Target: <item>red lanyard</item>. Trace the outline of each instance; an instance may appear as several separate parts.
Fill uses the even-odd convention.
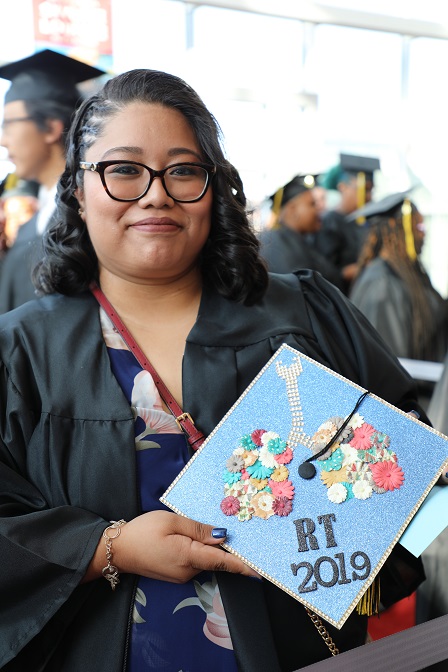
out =
[[[152,365],[147,358],[102,291],[96,283],[93,283],[89,286],[91,291],[108,316],[123,339],[142,367],[148,371],[151,375],[162,399],[173,415],[180,429],[186,434],[189,444],[193,450],[197,450],[206,438],[196,427],[189,413],[185,413],[176,401]]]

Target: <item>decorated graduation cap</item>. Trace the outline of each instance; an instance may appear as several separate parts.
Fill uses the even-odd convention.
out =
[[[406,250],[409,257],[413,260],[417,257],[412,226],[412,204],[410,198],[410,190],[391,194],[376,202],[371,202],[348,216],[348,221],[354,221],[361,217],[366,220],[371,220],[377,217],[383,217],[395,219],[400,218],[402,222],[405,238]]]
[[[5,104],[19,100],[30,101],[46,99],[68,105],[75,105],[81,95],[76,86],[80,83],[99,76],[106,73],[102,70],[57,52],[46,49],[23,59],[4,65],[0,67],[0,78],[11,80],[11,85],[5,96]]]

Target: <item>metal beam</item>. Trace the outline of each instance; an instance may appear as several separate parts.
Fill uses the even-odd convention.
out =
[[[388,16],[387,15],[339,8],[326,5],[322,3],[315,3],[308,0],[180,0],[186,3],[197,6],[209,6],[253,13],[274,17],[294,19],[316,24],[325,24],[343,26],[406,35],[412,37],[424,37],[448,40],[448,23],[443,24],[434,22]]]

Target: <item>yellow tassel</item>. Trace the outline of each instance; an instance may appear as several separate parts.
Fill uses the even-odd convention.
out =
[[[283,196],[284,190],[283,186],[279,189],[278,189],[274,196],[273,204],[271,210],[271,215],[267,227],[269,229],[274,229],[278,228],[279,223],[278,218],[279,220],[279,215],[281,208],[281,204]]]
[[[412,207],[410,201],[406,198],[403,203],[401,211],[402,213],[402,222],[405,238],[406,253],[413,262],[417,257],[417,253],[416,253],[414,237],[412,227]]]
[[[357,205],[358,209],[365,205],[366,193],[366,177],[364,172],[359,172],[357,175]],[[359,225],[363,225],[365,221],[365,217],[358,217],[355,222]]]
[[[366,591],[358,604],[356,608],[358,614],[363,615],[371,616],[379,613],[380,601],[380,581],[377,577]]]

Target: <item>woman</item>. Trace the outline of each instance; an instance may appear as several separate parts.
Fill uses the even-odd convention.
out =
[[[369,225],[368,234],[359,259],[359,274],[351,290],[350,298],[375,327],[398,357],[421,360],[442,361],[446,353],[448,342],[448,311],[446,302],[433,287],[419,259],[424,242],[424,225],[422,216],[405,192],[388,196],[376,203],[371,203],[353,215],[361,213],[367,220]]]
[[[161,72],[138,70],[118,76],[80,107],[70,132],[66,167],[58,187],[59,222],[45,237],[45,255],[34,276],[43,297],[0,318],[1,401],[0,444],[0,554],[4,562],[0,574],[0,664],[7,670],[121,671],[126,670],[294,670],[331,654],[301,604],[268,582],[250,578],[254,573],[236,558],[218,548],[226,533],[177,516],[163,508],[158,499],[190,456],[185,437],[164,405],[148,372],[140,366],[88,288],[96,282],[182,408],[193,417],[199,430],[208,435],[283,341],[408,411],[416,406],[413,384],[366,322],[328,282],[310,272],[268,277],[245,212],[245,199],[238,173],[223,156],[216,122],[197,95],[183,80]],[[327,627],[340,651],[365,642],[366,618],[353,614],[340,631]],[[421,578],[418,562],[408,582],[393,597],[413,589]],[[386,565],[382,572],[386,597],[389,573]]]

